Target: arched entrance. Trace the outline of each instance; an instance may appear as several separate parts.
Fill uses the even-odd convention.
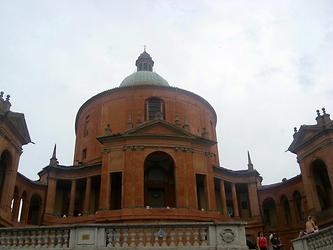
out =
[[[35,194],[31,197],[30,203],[28,217],[28,224],[38,225],[40,224],[41,208],[42,201],[39,195]]]
[[[275,201],[271,198],[266,198],[263,202],[262,209],[263,207],[264,220],[265,224],[270,227],[274,227],[277,226],[277,214]]]
[[[10,153],[6,150],[1,154],[0,161],[0,204],[3,196],[4,196],[4,192],[6,192],[5,187],[5,176],[7,172],[7,171],[10,167],[12,159]]]
[[[332,185],[331,185],[327,170],[326,164],[321,160],[317,159],[312,164],[312,171],[315,184],[315,186],[321,208],[321,210],[324,210],[333,206],[333,198]]]
[[[284,215],[286,224],[291,224],[291,214],[289,202],[287,197],[285,195],[281,197],[281,203],[283,207]]]
[[[166,153],[158,151],[150,154],[146,157],[144,164],[144,194],[145,206],[156,207],[175,207],[175,181],[174,166],[174,162],[171,156]]]

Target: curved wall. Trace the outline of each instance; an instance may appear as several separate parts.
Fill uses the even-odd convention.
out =
[[[103,92],[89,99],[80,109],[76,118],[76,142],[75,147],[74,162],[95,162],[101,160],[100,143],[95,139],[102,134],[109,123],[113,134],[122,133],[131,128],[139,125],[138,121],[144,122],[145,118],[145,100],[151,97],[157,97],[163,100],[165,108],[165,120],[174,124],[177,114],[181,126],[184,126],[185,115],[188,122],[190,133],[200,136],[205,128],[208,133],[208,139],[216,141],[216,134],[215,130],[216,122],[216,113],[209,103],[199,96],[187,91],[178,88],[153,86],[139,86],[135,87],[118,88]],[[211,151],[217,154],[217,149],[214,145]],[[83,157],[83,152],[86,148],[86,157]]]

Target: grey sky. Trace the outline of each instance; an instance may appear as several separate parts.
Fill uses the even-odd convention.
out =
[[[333,1],[294,0],[286,1],[98,1],[32,1],[0,0],[0,89],[11,95],[12,110],[25,113],[32,140],[37,144],[25,145],[19,168],[20,172],[33,179],[37,179],[37,172],[47,165],[55,142],[58,149],[58,160],[65,165],[72,165],[75,136],[74,131],[74,120],[79,107],[90,97],[104,90],[117,87],[124,78],[135,70],[134,62],[142,50],[145,43],[155,62],[154,69],[172,85],[202,95],[215,109],[218,116],[217,130],[221,165],[234,170],[246,168],[247,160],[246,151],[250,150],[254,166],[262,174],[265,184],[280,181],[284,177],[290,178],[300,172],[294,155],[285,151],[292,141],[293,127],[313,123],[316,109],[324,107],[333,115]]]

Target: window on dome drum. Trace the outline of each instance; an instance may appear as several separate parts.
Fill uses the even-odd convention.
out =
[[[145,119],[148,120],[152,120],[158,118],[165,119],[164,104],[163,100],[159,99],[161,98],[154,97],[150,97],[152,98],[147,99],[145,103]]]

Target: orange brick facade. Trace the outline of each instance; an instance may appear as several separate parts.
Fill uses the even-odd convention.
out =
[[[306,216],[310,213],[316,217],[320,226],[332,225],[333,194],[332,190],[333,176],[333,124],[325,110],[317,115],[317,125],[302,126],[299,131],[295,130],[294,139],[289,150],[297,155],[301,171],[300,175],[280,183],[265,186],[261,185],[262,179],[249,160],[248,168],[240,171],[232,171],[219,166],[215,127],[217,120],[216,113],[210,104],[200,96],[185,90],[168,86],[142,83],[130,86],[123,86],[100,93],[84,103],[77,114],[75,127],[76,137],[73,166],[63,166],[58,163],[55,149],[49,165],[42,169],[39,174],[41,180],[34,182],[17,172],[22,145],[29,143],[30,139],[23,114],[10,111],[10,102],[1,96],[0,145],[1,166],[0,185],[0,223],[4,226],[17,226],[29,224],[46,225],[79,223],[114,222],[121,223],[155,221],[220,221],[241,220],[247,222],[246,231],[249,241],[253,241],[260,230],[278,232],[286,246],[303,229]]]

